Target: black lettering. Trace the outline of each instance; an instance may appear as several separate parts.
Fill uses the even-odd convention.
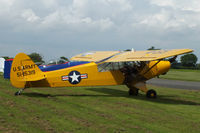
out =
[[[17,72],[17,77],[19,77],[31,75],[35,75],[36,71],[35,73],[35,70],[31,70],[33,71],[27,71],[21,72]]]
[[[13,67],[13,71],[16,72],[17,70],[17,68],[15,67]]]
[[[21,71],[21,66],[18,66],[17,69],[17,71]]]
[[[27,71],[24,71],[23,74],[23,76],[27,76]]]
[[[33,64],[28,67],[31,69],[35,68],[35,64]]]
[[[28,71],[29,73],[29,75],[35,75],[35,70],[31,70],[33,71]]]
[[[34,70],[27,70],[29,69],[33,69],[37,66],[34,64],[30,65],[26,65],[22,66],[13,67],[13,71],[15,72],[18,71],[20,72],[17,72],[17,77],[21,77],[31,75],[35,75],[36,73],[36,71]],[[26,70],[28,71],[25,71]]]
[[[20,71],[25,70],[32,69],[36,68],[36,65],[34,64],[30,64],[32,65],[27,65],[14,67],[13,68],[14,73],[16,71]]]
[[[17,72],[17,77],[21,77],[22,75],[22,73],[21,72]]]
[[[32,75],[35,75],[36,71],[35,73],[35,70],[30,71],[32,72]]]
[[[25,69],[30,69],[30,66],[29,65],[25,65]]]
[[[27,69],[31,69],[35,68],[35,64],[31,64],[33,65],[27,65],[23,66],[24,71],[25,70]]]

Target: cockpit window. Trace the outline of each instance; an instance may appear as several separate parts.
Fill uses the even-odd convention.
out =
[[[125,67],[126,66],[133,66],[133,62],[109,62],[107,63],[103,63],[98,65],[98,71],[101,72],[109,71],[114,70],[119,70]]]
[[[98,64],[98,71],[101,72],[116,70],[120,70],[123,71],[124,69],[131,68],[133,70],[137,71],[145,66],[146,63],[149,63],[147,62],[107,62],[109,63],[104,63]]]

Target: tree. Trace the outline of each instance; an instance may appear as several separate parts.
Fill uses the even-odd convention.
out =
[[[157,48],[156,48],[153,46],[152,46],[148,49],[146,50],[161,50]]]
[[[198,59],[196,55],[194,54],[187,54],[182,56],[181,57],[181,62],[182,66],[189,67],[195,67]]]
[[[69,62],[69,59],[63,56],[61,56],[60,59],[65,60],[67,62]]]
[[[126,51],[131,51],[131,49],[125,49],[127,50],[123,50]]]
[[[197,69],[200,69],[200,64],[197,64]]]
[[[28,55],[35,63],[42,63],[40,64],[44,63],[42,56],[38,53],[35,52]]]
[[[13,59],[13,57],[4,56],[2,57],[6,60],[9,59]]]
[[[69,59],[63,56],[61,56],[57,63],[59,64],[63,64],[64,63],[69,62]]]

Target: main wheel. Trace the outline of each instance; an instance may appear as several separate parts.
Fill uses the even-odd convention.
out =
[[[129,91],[129,95],[137,96],[138,94],[139,89],[135,88],[130,88]]]
[[[155,90],[151,89],[152,90],[148,90],[146,94],[147,97],[150,98],[156,98],[157,96],[157,94]]]

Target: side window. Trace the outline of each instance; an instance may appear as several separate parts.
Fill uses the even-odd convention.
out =
[[[98,67],[98,71],[101,72],[110,71],[112,68],[112,64],[110,63],[101,63],[103,64],[99,64]]]
[[[112,64],[113,70],[119,70],[120,69],[119,64],[119,62],[115,62],[113,63]]]
[[[123,68],[124,64],[119,62],[112,62],[114,63],[108,62],[110,63],[103,63],[98,65],[98,71],[101,72],[109,71],[114,70],[120,70],[118,69]]]
[[[141,65],[139,61],[139,63],[137,62],[110,62],[106,63],[103,63],[98,65],[98,71],[101,72],[109,71],[114,70],[119,70],[125,68],[123,67],[128,67],[134,69],[139,69],[137,68]]]

